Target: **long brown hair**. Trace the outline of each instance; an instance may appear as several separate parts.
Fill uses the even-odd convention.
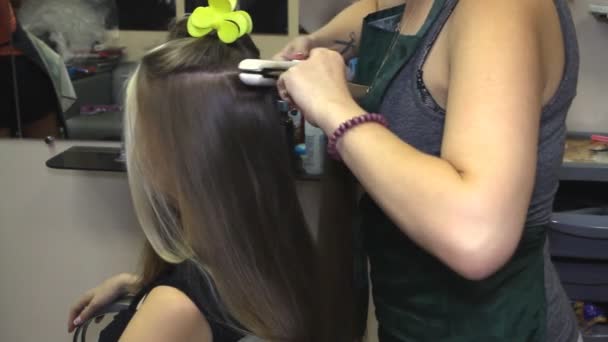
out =
[[[323,326],[326,317],[320,300],[325,298],[319,275],[318,256],[298,202],[282,119],[276,108],[273,90],[247,87],[239,81],[237,65],[243,58],[258,58],[258,52],[248,36],[230,45],[222,43],[214,36],[200,39],[186,38],[172,40],[145,55],[129,84],[127,92],[127,110],[125,130],[129,179],[133,200],[139,220],[154,254],[148,248],[144,282],[152,280],[169,265],[189,261],[195,262],[217,292],[229,315],[248,331],[268,341],[337,341],[329,338]]]
[[[319,229],[317,240],[318,248],[322,262],[320,269],[326,297],[323,301],[330,317],[339,318],[339,324],[334,324],[332,334],[337,337],[336,341],[353,341],[357,338],[362,337],[366,325],[368,293],[367,288],[357,289],[355,282],[355,261],[357,257],[364,257],[356,255],[354,239],[356,225],[355,214],[357,205],[356,186],[355,178],[344,164],[333,160],[326,154],[325,171],[321,181],[320,208],[318,225]],[[357,276],[368,276],[359,274]]]

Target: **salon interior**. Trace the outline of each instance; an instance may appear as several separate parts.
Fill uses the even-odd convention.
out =
[[[0,108],[16,114],[15,118],[2,118],[2,122],[11,122],[13,127],[0,141],[0,341],[14,342],[65,341],[73,339],[64,329],[68,308],[82,293],[113,274],[136,271],[143,234],[137,222],[131,199],[124,158],[123,121],[125,84],[139,60],[146,52],[166,41],[168,22],[192,11],[199,2],[192,0],[140,1],[112,0],[24,0],[15,10],[22,37],[36,36],[37,44],[25,43],[24,53],[37,65],[47,66],[43,73],[53,74],[53,83],[25,65],[11,65],[12,79],[2,78],[1,89],[18,88],[9,99],[5,90],[0,95]],[[578,93],[567,120],[568,138],[550,232],[551,254],[566,292],[573,303],[590,306],[603,313],[585,322],[584,312],[578,312],[585,341],[608,341],[608,19],[608,2],[601,0],[578,0],[572,3],[572,11],[577,30],[581,59]],[[352,2],[315,0],[240,0],[241,7],[247,7],[254,20],[253,40],[261,50],[262,58],[269,59],[294,37],[317,29]],[[300,127],[294,152],[299,157],[297,184],[298,195],[308,223],[314,232],[319,213],[318,202],[323,163],[314,153],[321,143],[318,129],[301,121],[297,113],[289,113]],[[368,317],[367,342],[377,341],[372,306]],[[41,63],[41,53],[55,52],[60,66]],[[43,111],[43,124],[31,125],[30,111]],[[92,323],[87,334],[92,341],[107,317],[100,323]],[[19,96],[26,98],[33,109],[14,108]],[[60,105],[45,107],[56,91],[60,94]]]

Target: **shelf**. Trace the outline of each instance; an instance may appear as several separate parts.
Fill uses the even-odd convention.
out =
[[[595,152],[591,151],[592,142],[590,138],[593,134],[589,132],[571,132],[568,135],[564,158],[564,162],[559,172],[560,181],[581,181],[604,182],[608,182],[608,152]]]
[[[121,157],[121,149],[117,147],[75,146],[73,146],[50,159],[46,163],[47,167],[54,169],[89,171],[120,172],[126,172],[126,166]]]
[[[590,7],[590,12],[599,20],[608,22],[608,4],[590,4],[589,9]]]
[[[46,162],[47,167],[54,169],[89,171],[126,172],[126,166],[124,160],[124,156],[121,152],[121,148],[117,147],[74,146],[53,157]],[[311,175],[303,173],[299,173],[294,177],[298,181],[303,181],[308,182],[321,180],[321,175]]]

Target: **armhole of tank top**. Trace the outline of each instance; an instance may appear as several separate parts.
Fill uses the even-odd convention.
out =
[[[554,0],[553,2],[559,21],[563,44],[564,62],[562,73],[559,83],[554,93],[542,107],[543,120],[545,117],[545,113],[550,111],[552,108],[560,103],[561,95],[565,92],[568,79],[572,73],[572,69],[574,68],[571,54],[569,50],[571,47],[571,36],[572,34],[568,28],[568,23],[572,23],[572,18],[570,14],[564,12],[570,10],[566,1]],[[576,35],[574,35],[574,39],[577,40]]]
[[[457,5],[458,1],[456,0],[447,0],[445,6],[448,8],[444,8],[436,20],[441,21],[440,23],[435,23],[428,29],[432,30],[424,37],[423,41],[424,45],[420,54],[417,58],[415,67],[416,87],[415,91],[423,106],[432,112],[431,115],[440,118],[444,118],[446,114],[446,109],[439,105],[428,89],[424,81],[424,67],[433,48],[439,36],[443,31]]]
[[[143,296],[142,297],[139,301],[135,308],[135,312],[139,311],[139,310],[143,304],[149,293],[148,293]]]

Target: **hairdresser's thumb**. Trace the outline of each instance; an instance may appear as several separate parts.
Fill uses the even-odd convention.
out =
[[[301,60],[306,59],[309,55],[309,53],[315,45],[313,39],[309,36],[302,36],[296,38],[289,43],[281,52],[275,55],[274,59],[279,60]]]

